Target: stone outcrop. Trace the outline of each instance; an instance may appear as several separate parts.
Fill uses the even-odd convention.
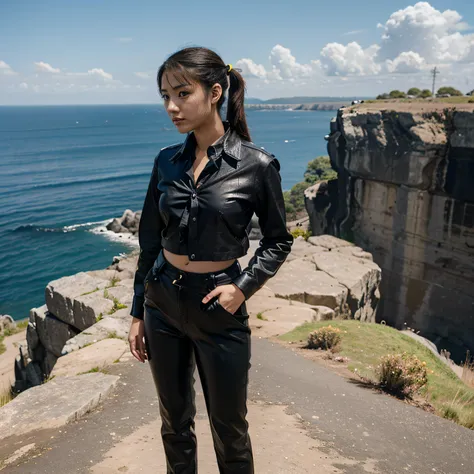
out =
[[[124,233],[128,232],[134,235],[138,233],[139,222],[141,215],[141,211],[134,212],[128,209],[126,209],[121,218],[114,218],[111,222],[106,225],[106,229],[113,232],[118,233]]]
[[[291,253],[287,261],[273,278],[268,281],[266,286],[278,297],[305,303],[316,308],[319,317],[314,316],[314,320],[321,319],[328,319],[328,314],[332,314],[336,317],[341,317],[365,321],[374,322],[379,298],[379,287],[381,276],[381,270],[372,260],[371,255],[350,243],[327,235],[310,237],[307,241],[300,237],[295,239]],[[330,311],[319,308],[327,307]]]
[[[31,308],[25,343],[19,345],[19,353],[15,361],[15,382],[13,390],[19,392],[42,383],[52,372],[59,358],[89,345],[108,338],[127,338],[130,325],[129,309],[131,304],[133,292],[133,277],[136,266],[136,251],[130,258],[114,258],[115,263],[106,269],[79,273],[50,282],[45,289],[46,304],[38,308]]]
[[[467,350],[474,351],[474,104],[462,104],[450,107],[445,104],[375,103],[341,109],[331,124],[328,148],[333,168],[338,172],[337,188],[327,200],[331,203],[323,220],[318,219],[316,212],[310,213],[311,227],[317,232],[321,230],[353,242],[373,254],[374,260],[382,269],[382,299],[377,318],[399,329],[410,326],[435,343],[439,349],[449,349],[454,360],[462,360]]]

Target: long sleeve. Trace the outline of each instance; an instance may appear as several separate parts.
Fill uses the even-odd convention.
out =
[[[161,249],[161,231],[163,226],[159,211],[159,192],[157,187],[158,181],[158,155],[155,159],[153,168],[141,215],[138,232],[140,250],[137,267],[134,278],[134,293],[132,306],[130,315],[143,320],[144,314],[144,281],[149,271],[152,267]]]
[[[285,205],[281,185],[280,162],[274,157],[271,162],[265,165],[257,183],[257,201],[255,210],[263,236],[258,247],[247,266],[237,278],[233,280],[234,284],[241,289],[247,300],[265,284],[267,280],[274,276],[289,254],[294,240],[292,234],[287,230],[286,223]]]

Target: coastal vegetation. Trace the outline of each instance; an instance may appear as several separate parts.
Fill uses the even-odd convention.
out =
[[[398,90],[393,90],[388,93],[384,93],[377,96],[377,100],[403,99],[406,98],[423,98],[421,99],[429,98],[433,96],[432,92],[428,89],[419,90],[421,89],[414,87],[409,89],[406,93],[402,91]],[[461,97],[465,95],[462,92],[455,88],[450,86],[445,86],[438,89],[436,97]]]
[[[333,342],[334,349],[320,352],[327,359],[335,359],[346,362],[349,370],[364,382],[388,392],[417,398],[417,402],[425,407],[435,411],[438,415],[456,422],[470,429],[474,429],[474,388],[465,383],[443,362],[429,349],[419,342],[399,331],[386,325],[349,320],[333,320],[328,328],[327,321],[306,323],[286,334],[279,336],[281,340],[294,344],[299,342],[301,349],[307,349],[310,345],[319,347],[330,346]],[[473,366],[467,365],[464,370],[471,371]],[[391,378],[386,375],[390,372]]]
[[[320,181],[333,179],[337,178],[337,173],[332,169],[329,157],[327,156],[319,156],[308,163],[307,168],[304,174],[304,180],[296,184],[288,191],[284,191],[285,209],[288,220],[296,220],[306,215],[304,199],[304,191],[309,187]]]

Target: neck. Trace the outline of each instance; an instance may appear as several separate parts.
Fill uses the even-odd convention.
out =
[[[197,145],[200,150],[205,150],[219,139],[225,133],[225,129],[223,123],[217,113],[212,119],[193,131],[195,136]]]

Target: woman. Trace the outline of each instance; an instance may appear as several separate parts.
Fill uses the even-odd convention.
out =
[[[149,361],[160,403],[161,431],[169,474],[197,473],[193,373],[197,366],[203,389],[220,473],[254,473],[251,445],[246,418],[247,381],[250,364],[250,333],[246,301],[277,271],[290,252],[293,237],[287,230],[278,159],[251,143],[244,110],[244,81],[241,75],[214,52],[205,48],[186,48],[170,56],[159,69],[157,81],[166,110],[179,132],[188,134],[184,143],[163,148],[155,160],[139,226],[140,253],[134,283],[134,299],[131,311],[133,318],[129,335],[131,353],[141,362]],[[247,228],[255,211],[264,237],[247,267],[242,270],[237,258],[246,254],[249,247]],[[223,122],[219,114],[228,88],[227,120]]]

